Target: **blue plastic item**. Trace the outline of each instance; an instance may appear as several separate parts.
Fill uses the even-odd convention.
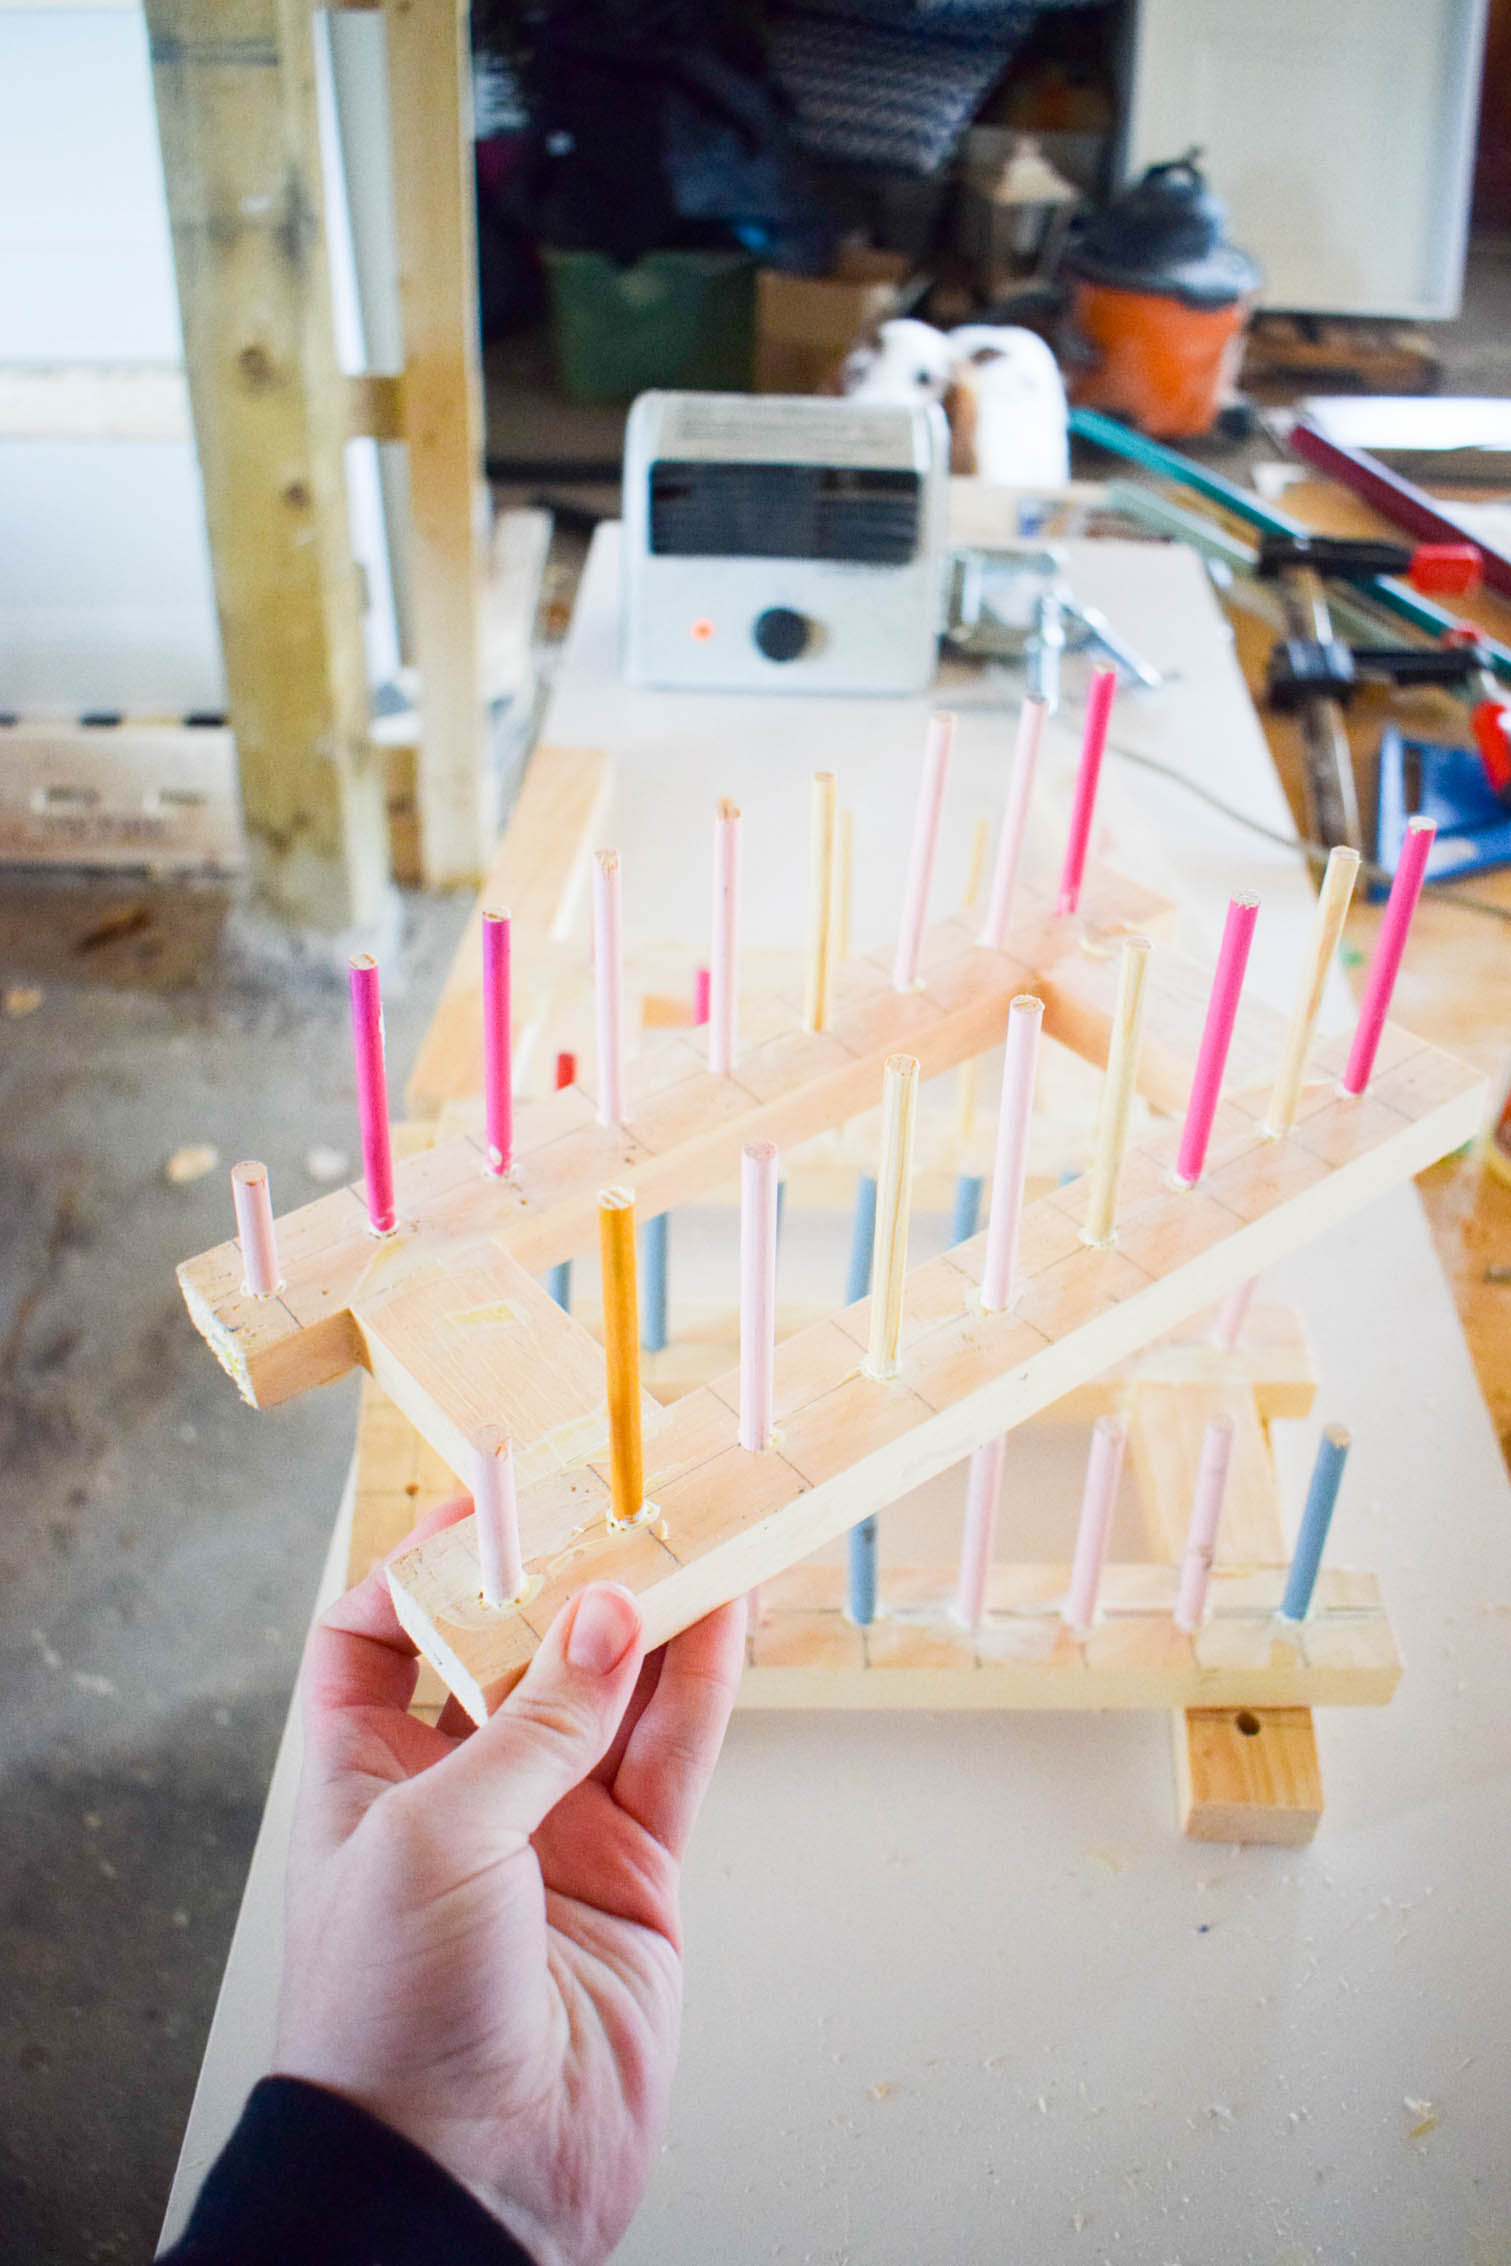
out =
[[[1386,726],[1380,742],[1376,826],[1376,862],[1393,875],[1397,865],[1408,820],[1417,814],[1433,819],[1438,827],[1426,870],[1430,881],[1440,881],[1511,863],[1511,812],[1491,791],[1478,750],[1407,738],[1394,725]],[[1376,885],[1371,894],[1383,897],[1384,885]]]

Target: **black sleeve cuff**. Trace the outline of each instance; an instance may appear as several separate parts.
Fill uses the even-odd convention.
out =
[[[530,2254],[431,2156],[372,2115],[323,2088],[293,2078],[271,2077],[257,2083],[229,2142],[206,2178],[181,2242],[160,2257],[160,2266],[345,2266],[531,2266]]]

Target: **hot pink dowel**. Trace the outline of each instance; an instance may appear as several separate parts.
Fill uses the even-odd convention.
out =
[[[1215,1349],[1225,1352],[1233,1352],[1243,1328],[1258,1278],[1249,1278],[1231,1291],[1219,1306],[1210,1329],[1210,1343]]]
[[[511,927],[508,913],[484,911],[481,920],[483,991],[483,1026],[485,1127],[489,1170],[497,1176],[507,1175],[513,1164],[512,1018],[511,997]]]
[[[712,929],[707,1010],[709,1071],[715,1075],[727,1075],[733,1070],[736,1048],[740,858],[740,815],[737,805],[727,800],[720,803],[715,819],[712,888]]]
[[[1064,1623],[1073,1631],[1086,1631],[1094,1623],[1101,1577],[1120,1479],[1127,1429],[1121,1416],[1099,1417],[1093,1431],[1069,1588],[1063,1610]]]
[[[488,1604],[500,1605],[517,1601],[526,1588],[519,1534],[516,1485],[511,1442],[497,1427],[485,1427],[473,1440],[476,1456],[473,1492],[483,1597]]]
[[[243,1259],[245,1289],[257,1297],[267,1297],[276,1292],[282,1279],[266,1167],[259,1162],[245,1161],[234,1166],[231,1174],[233,1201]]]
[[[955,730],[955,716],[941,710],[930,717],[902,909],[894,957],[893,984],[898,991],[909,990],[916,983]]]
[[[1042,1001],[1027,994],[1016,996],[1010,1004],[981,1294],[983,1309],[1000,1313],[1010,1304],[1014,1290],[1026,1175],[1039,1037],[1043,1013]]]
[[[621,875],[618,852],[604,850],[596,854],[593,873],[594,957],[598,1103],[599,1122],[617,1126],[622,1122],[624,1109],[624,1039]]]
[[[695,1027],[706,1026],[710,1019],[711,997],[711,969],[706,966],[700,966],[695,969],[693,1000],[693,1023]]]
[[[1015,754],[998,844],[982,943],[993,949],[1002,949],[1008,932],[1024,845],[1038,760],[1048,708],[1042,699],[1028,698],[1020,711]]]
[[[358,1111],[369,1217],[373,1232],[382,1236],[393,1232],[397,1220],[388,1106],[380,982],[376,962],[366,954],[353,957],[349,967]]]
[[[741,1251],[739,1444],[746,1450],[759,1451],[770,1445],[774,1419],[774,1375],[776,1296],[778,1159],[776,1147],[771,1142],[754,1142],[743,1148],[741,1171]]]
[[[1088,695],[1081,752],[1070,825],[1056,908],[1058,914],[1073,914],[1078,907],[1091,835],[1097,790],[1116,682],[1115,669],[1095,670]]]
[[[983,1616],[1006,1447],[1006,1435],[999,1435],[975,1451],[970,1458],[956,1606],[957,1617],[974,1633]]]
[[[1231,1418],[1221,1414],[1210,1419],[1204,1431],[1174,1619],[1178,1628],[1193,1634],[1202,1624],[1235,1432]]]
[[[1413,817],[1408,823],[1365,987],[1354,1038],[1342,1080],[1343,1091],[1354,1096],[1362,1095],[1368,1085],[1404,952],[1410,925],[1422,889],[1436,828],[1431,818]]]
[[[1230,901],[1176,1164],[1176,1177],[1190,1186],[1201,1176],[1218,1104],[1258,910],[1258,899],[1241,895]]]

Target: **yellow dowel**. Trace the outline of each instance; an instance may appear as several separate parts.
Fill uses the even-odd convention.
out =
[[[1084,1237],[1091,1245],[1107,1244],[1114,1235],[1119,1187],[1137,1078],[1146,981],[1151,947],[1147,938],[1130,936],[1123,944],[1118,989],[1102,1096],[1096,1149],[1091,1174]]]
[[[810,914],[804,1021],[809,1032],[823,1030],[828,1017],[832,956],[832,931],[836,849],[836,780],[831,772],[814,773],[812,788],[810,857]]]
[[[985,873],[990,837],[990,820],[984,815],[978,817],[974,822],[968,859],[966,883],[962,899],[962,911],[971,911],[978,902]]]
[[[899,1055],[887,1059],[884,1079],[881,1151],[878,1169],[867,1368],[874,1377],[893,1376],[898,1369],[905,1285],[919,1065],[914,1057]]]
[[[1360,864],[1359,851],[1339,845],[1330,851],[1322,882],[1306,968],[1296,1002],[1265,1121],[1265,1130],[1276,1138],[1289,1132],[1295,1119],[1328,971],[1343,927]]]
[[[627,1189],[612,1187],[599,1192],[599,1214],[603,1323],[610,1436],[611,1523],[622,1525],[634,1522],[644,1510],[643,1455],[641,1425],[638,1306],[634,1195]]]
[[[840,965],[850,957],[851,943],[853,873],[853,812],[847,808],[838,813],[830,928],[830,968]]]

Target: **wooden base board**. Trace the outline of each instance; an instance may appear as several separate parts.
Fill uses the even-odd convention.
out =
[[[1189,1837],[1203,1841],[1303,1846],[1313,1838],[1322,1817],[1323,1794],[1312,1720],[1307,1708],[1198,1707],[1175,1717],[1172,1724],[1178,1808],[1182,1829]]]

